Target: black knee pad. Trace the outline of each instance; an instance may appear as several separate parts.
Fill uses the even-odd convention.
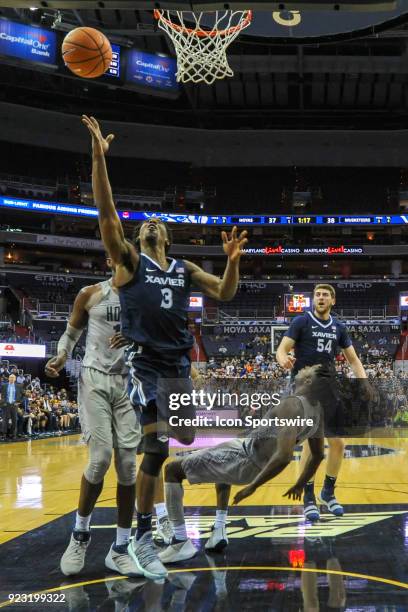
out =
[[[144,456],[141,464],[141,468],[143,472],[154,477],[158,477],[162,466],[169,454],[169,441],[162,441],[158,439],[156,433],[151,433],[144,436],[144,441],[143,446]]]
[[[154,477],[158,477],[160,473],[162,465],[166,459],[166,456],[157,454],[149,453],[145,453],[141,464],[140,469],[145,473],[149,475]]]

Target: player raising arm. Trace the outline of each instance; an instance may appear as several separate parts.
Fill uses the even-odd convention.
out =
[[[99,225],[103,242],[116,268],[116,283],[119,288],[132,280],[134,273],[138,266],[140,255],[140,242],[142,238],[142,231],[147,241],[147,251],[160,257],[159,263],[167,267],[166,254],[171,242],[167,239],[163,240],[165,248],[160,252],[152,248],[152,240],[148,237],[158,231],[166,234],[165,225],[153,216],[139,227],[139,240],[131,242],[125,238],[123,228],[115,206],[107,171],[105,156],[109,150],[110,144],[114,138],[113,133],[103,138],[97,119],[83,115],[82,120],[90,132],[92,139],[92,184],[94,199],[98,209]],[[234,298],[238,286],[239,276],[239,262],[244,246],[247,242],[247,232],[243,231],[239,236],[235,226],[229,239],[225,231],[221,233],[224,252],[228,257],[226,269],[222,278],[207,273],[198,266],[190,262],[186,262],[190,273],[192,283],[209,297],[222,301],[228,301]]]
[[[235,227],[229,237],[222,231],[223,250],[227,256],[227,265],[222,279],[207,273],[192,262],[168,258],[167,253],[171,245],[171,232],[157,217],[151,217],[136,228],[132,241],[126,239],[114,202],[107,172],[105,156],[114,135],[103,137],[97,121],[92,117],[83,116],[82,120],[92,137],[92,180],[94,197],[99,213],[99,223],[103,241],[116,267],[116,284],[119,288],[123,334],[132,344],[127,358],[130,367],[129,390],[131,402],[139,412],[143,433],[143,460],[138,474],[137,489],[138,524],[136,536],[128,549],[139,570],[147,577],[157,580],[168,575],[153,546],[151,536],[151,516],[156,482],[162,466],[168,455],[168,437],[156,434],[166,424],[167,408],[166,396],[176,385],[178,392],[190,393],[192,389],[190,375],[191,365],[189,353],[193,345],[193,338],[188,329],[188,309],[190,292],[193,285],[209,297],[219,300],[231,300],[236,293],[239,279],[239,263],[247,240],[245,231],[239,235]],[[191,445],[195,434],[193,427],[180,428],[171,435],[182,442]],[[180,417],[189,418],[194,416],[193,405],[179,411]]]

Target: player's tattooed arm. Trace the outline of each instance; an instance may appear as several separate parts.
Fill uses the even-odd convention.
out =
[[[47,362],[45,368],[45,374],[49,377],[55,378],[59,376],[59,372],[63,369],[69,355],[81,336],[82,332],[86,325],[88,320],[88,312],[87,308],[90,301],[97,290],[97,285],[85,287],[80,291],[75,299],[71,315],[64,333],[60,338],[58,344],[58,353]]]
[[[354,374],[358,378],[367,378],[367,375],[363,366],[353,346],[349,346],[349,347],[342,349],[342,351]]]
[[[196,265],[188,261],[185,263],[190,271],[193,284],[207,296],[220,301],[228,301],[232,300],[236,293],[238,287],[239,277],[239,265],[241,256],[244,254],[243,248],[247,242],[247,233],[245,230],[238,235],[236,226],[232,230],[230,237],[227,236],[226,232],[222,232],[223,249],[228,258],[227,265],[222,278],[206,272]]]
[[[94,200],[98,210],[99,225],[103,242],[114,264],[123,265],[132,273],[138,263],[138,254],[132,245],[126,240],[120,219],[116,210],[106,164],[105,156],[108,152],[115,135],[103,136],[98,122],[95,118],[82,115],[82,122],[87,127],[92,139],[92,184]],[[125,282],[130,279],[124,279]]]
[[[367,374],[353,346],[347,347],[349,348],[341,349],[354,374],[360,385],[362,397],[367,400],[375,401],[376,394],[367,376]]]

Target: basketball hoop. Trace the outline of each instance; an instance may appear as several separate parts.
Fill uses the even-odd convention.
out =
[[[172,40],[176,51],[178,64],[177,81],[185,83],[190,81],[195,83],[204,82],[211,85],[215,80],[233,76],[233,72],[228,63],[226,51],[228,47],[242,31],[250,25],[252,18],[252,10],[203,12],[197,13],[154,9],[154,16],[158,21],[158,27],[165,31]]]

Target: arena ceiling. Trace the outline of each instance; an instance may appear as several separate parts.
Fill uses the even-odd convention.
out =
[[[230,47],[230,62],[236,76],[210,85],[183,85],[178,99],[163,99],[78,79],[35,72],[30,80],[25,77],[27,70],[0,65],[1,100],[21,102],[23,98],[38,106],[57,107],[72,112],[94,105],[96,112],[113,119],[118,115],[140,122],[234,129],[274,128],[383,129],[407,127],[408,96],[408,36],[407,15],[401,15],[384,30],[367,33],[351,40],[311,41],[301,44],[297,42],[242,37]],[[73,27],[85,25],[101,29],[115,41],[153,53],[175,54],[171,42],[157,27],[151,10],[145,10],[146,2],[85,2],[31,2],[30,5],[48,5],[34,12],[18,6],[25,3],[14,2],[12,7],[0,7],[0,16],[16,21],[35,21],[49,27],[54,23],[56,28],[67,31]],[[59,18],[55,8],[57,4],[60,8]],[[286,3],[292,6],[300,3]]]

